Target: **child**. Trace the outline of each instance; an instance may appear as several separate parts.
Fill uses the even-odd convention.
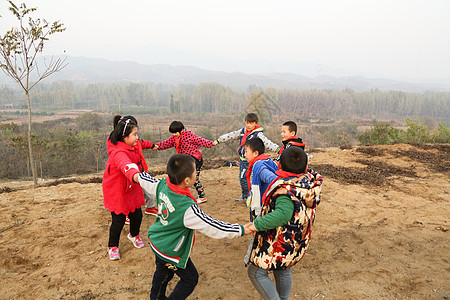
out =
[[[143,157],[137,146],[138,140],[137,130],[138,128],[136,119],[131,116],[122,117],[117,115],[113,118],[116,125],[107,140],[107,147],[108,159],[103,177],[102,186],[105,208],[111,213],[112,221],[110,228],[108,246],[108,252],[110,260],[116,260],[120,259],[119,247],[119,241],[121,232],[125,223],[126,215],[128,215],[130,222],[130,232],[127,237],[130,239],[135,247],[140,248],[145,247],[139,234],[142,217],[141,205],[145,203],[142,189],[139,184],[133,183],[132,179],[134,174],[139,173],[143,170]],[[154,144],[150,141],[142,140],[141,148],[152,148]]]
[[[200,171],[203,164],[202,152],[199,148],[199,146],[210,148],[218,143],[199,137],[190,131],[185,129],[184,125],[179,121],[173,121],[169,127],[169,132],[173,133],[170,138],[162,142],[156,143],[154,150],[164,150],[175,146],[177,153],[186,154],[191,156],[194,158],[196,166],[196,179],[194,186],[198,194],[197,202],[198,204],[206,202],[207,200],[203,187],[199,179]]]
[[[168,283],[176,273],[180,280],[169,297],[171,299],[184,299],[192,293],[198,282],[198,273],[189,256],[192,249],[195,237],[194,230],[197,230],[213,238],[235,238],[251,232],[247,229],[251,222],[245,225],[233,224],[223,222],[210,217],[199,208],[189,189],[196,180],[195,162],[191,155],[175,154],[169,160],[167,166],[168,177],[160,180],[152,177],[145,173],[136,174],[133,180],[139,182],[143,189],[156,196],[158,211],[156,221],[150,228],[148,232],[149,242],[156,258],[156,268],[153,278],[150,299],[166,299],[165,293]]]
[[[247,140],[257,137],[263,141],[266,148],[274,152],[278,152],[279,146],[271,141],[263,135],[263,129],[258,124],[258,116],[254,113],[248,113],[245,118],[245,127],[236,131],[231,132],[220,136],[215,142],[219,143],[224,142],[230,140],[239,138],[240,140],[238,151],[240,158],[240,166],[239,177],[241,188],[241,197],[235,200],[236,202],[245,203],[249,192],[248,186],[246,178],[246,174],[249,164],[245,157],[245,149],[243,146]]]
[[[296,264],[303,257],[309,244],[312,226],[315,216],[315,209],[320,201],[321,186],[323,181],[321,176],[311,170],[307,173],[307,155],[300,147],[290,147],[282,153],[280,158],[281,170],[276,171],[278,178],[269,188],[263,200],[262,216],[254,220],[253,224],[248,227],[256,233],[250,257],[251,262],[248,269],[248,276],[257,290],[264,299],[289,299],[292,280],[290,268]],[[276,283],[276,287],[268,275],[268,270],[272,270]]]
[[[274,174],[278,169],[277,164],[271,159],[269,155],[265,154],[265,149],[264,144],[260,138],[254,138],[247,141],[244,145],[245,153],[245,157],[249,165],[247,172],[247,181],[250,192],[247,201],[247,206],[250,207],[250,221],[254,220],[259,215],[262,206],[261,199],[262,194],[266,191],[270,183],[272,183],[278,176]]]
[[[291,146],[295,146],[299,147],[303,150],[304,150],[306,145],[307,144],[303,143],[302,139],[297,137],[296,135],[297,131],[297,126],[295,122],[291,121],[287,121],[282,125],[281,132],[282,141],[283,145],[278,152],[278,156],[275,160],[278,162],[283,151]]]

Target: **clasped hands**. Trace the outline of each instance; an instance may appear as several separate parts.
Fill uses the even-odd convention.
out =
[[[250,222],[250,223],[245,224],[244,227],[245,233],[246,235],[249,234],[255,235],[258,230],[257,230],[253,224],[253,223]]]

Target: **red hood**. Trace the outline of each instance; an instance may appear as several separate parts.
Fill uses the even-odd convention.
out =
[[[123,142],[119,141],[118,140],[117,145],[115,145],[111,142],[109,138],[107,140],[107,152],[109,156],[110,156],[120,151],[128,150],[132,150],[135,148],[131,146],[130,146]]]

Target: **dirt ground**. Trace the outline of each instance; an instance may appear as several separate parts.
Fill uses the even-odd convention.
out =
[[[324,176],[322,200],[318,207],[310,247],[304,259],[292,268],[293,284],[290,299],[450,299],[450,182],[450,145],[398,145],[390,146],[314,149],[307,151],[313,155],[309,165]],[[42,183],[40,187],[33,189],[28,182],[8,182],[0,185],[0,299],[148,299],[154,268],[154,256],[148,245],[142,249],[135,249],[126,237],[128,227],[123,228],[120,244],[122,260],[110,262],[106,253],[110,215],[102,205],[101,174],[94,175]],[[189,299],[261,299],[249,281],[243,260],[250,236],[229,240],[213,240],[199,233],[191,256],[200,274],[199,284]],[[209,201],[200,207],[214,217],[230,222],[247,223],[248,209],[232,200],[240,195],[237,167],[219,167],[221,162],[207,160],[201,176]],[[155,218],[145,214],[140,231],[144,236]],[[164,167],[150,169],[160,176]]]

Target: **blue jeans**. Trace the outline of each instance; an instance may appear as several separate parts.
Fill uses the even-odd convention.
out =
[[[289,297],[292,284],[291,269],[277,270],[273,270],[276,286],[268,275],[269,270],[266,270],[258,267],[254,264],[250,263],[248,267],[248,275],[252,283],[256,289],[263,299],[272,300],[289,300]]]
[[[193,291],[198,282],[199,275],[195,267],[190,258],[189,258],[185,269],[178,268],[156,257],[156,269],[153,276],[151,292],[150,293],[150,300],[177,299],[186,299]],[[165,297],[167,285],[174,276],[175,273],[180,279],[169,297]]]
[[[239,179],[241,187],[242,193],[242,198],[245,199],[248,195],[249,191],[248,186],[246,174],[249,166],[249,163],[245,160],[240,160],[239,169]]]

